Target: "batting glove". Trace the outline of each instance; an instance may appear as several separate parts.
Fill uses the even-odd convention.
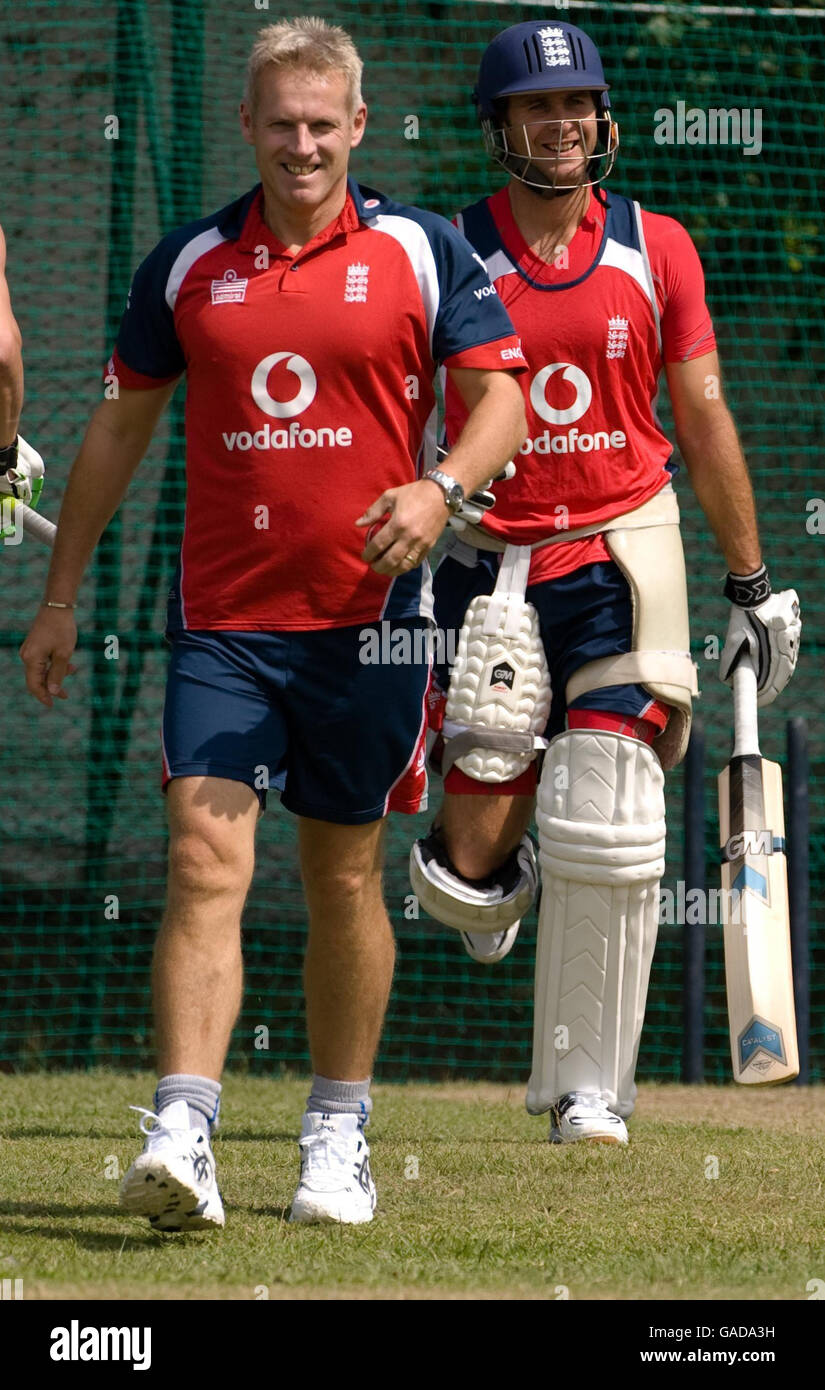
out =
[[[733,673],[745,653],[749,654],[757,674],[758,706],[763,707],[772,703],[786,686],[796,668],[801,634],[800,604],[796,591],[792,589],[773,594],[765,565],[750,576],[728,575],[724,592],[733,605],[725,643],[720,658],[720,680],[732,685]]]
[[[12,445],[2,451],[3,457],[0,463],[0,493],[12,496],[17,500],[31,505],[34,497],[35,503],[41,490],[45,468],[42,456],[19,435]]]

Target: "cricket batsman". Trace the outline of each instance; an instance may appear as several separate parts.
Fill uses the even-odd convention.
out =
[[[723,590],[732,607],[719,673],[727,682],[745,652],[756,664],[760,704],[773,702],[793,674],[801,633],[796,592],[774,593],[762,555],[749,472],[720,384],[720,369],[698,253],[682,225],[604,187],[618,157],[619,133],[599,52],[587,33],[555,17],[519,23],[499,34],[484,52],[474,95],[488,153],[509,175],[508,185],[460,212],[456,223],[482,259],[521,338],[529,369],[522,379],[529,433],[515,457],[516,473],[466,503],[435,578],[436,618],[441,629],[461,629],[455,664],[437,668],[429,715],[444,776],[444,804],[431,834],[412,848],[410,877],[420,902],[433,917],[458,930],[472,958],[493,965],[509,952],[541,879],[532,1071],[526,1101],[531,1114],[551,1113],[550,1142],[598,1141],[625,1144],[636,1092],[634,1077],[656,936],[665,847],[664,772],[684,757],[698,677],[690,655],[685,566],[673,480],[677,469],[655,411],[660,378],[665,373],[681,456],[729,571]],[[461,399],[447,384],[447,443],[456,439],[466,414]],[[535,805],[539,858],[528,830]]]

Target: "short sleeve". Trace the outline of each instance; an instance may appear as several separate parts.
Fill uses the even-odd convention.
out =
[[[662,349],[664,362],[684,362],[707,354],[715,350],[716,342],[712,319],[706,303],[704,274],[698,252],[686,229],[674,219],[656,214],[642,212],[643,224],[653,278],[662,297],[661,312]]]
[[[132,281],[110,366],[125,387],[135,389],[158,387],[178,377],[186,369],[186,361],[175,330],[174,311],[167,299],[167,288],[175,255],[162,241],[139,266]]]
[[[452,225],[440,219],[440,225],[434,235],[434,250],[439,281],[439,304],[433,332],[433,355],[435,360],[449,367],[478,367],[482,369],[521,370],[527,369],[519,338],[479,255]]]

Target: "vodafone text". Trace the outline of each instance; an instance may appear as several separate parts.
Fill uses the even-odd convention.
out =
[[[561,454],[577,452],[588,453],[595,450],[612,448],[617,450],[626,448],[627,440],[624,432],[617,430],[610,432],[580,433],[577,427],[573,427],[564,434],[552,434],[548,429],[534,438],[527,438],[519,450],[520,454],[528,455],[534,452],[538,454]]]
[[[247,430],[223,432],[222,437],[227,451],[255,449],[261,451],[293,448],[297,447],[307,449],[337,446],[348,447],[352,444],[352,431],[346,427],[322,427],[316,430],[302,425],[293,420],[288,427],[272,428],[268,423],[254,433]]]

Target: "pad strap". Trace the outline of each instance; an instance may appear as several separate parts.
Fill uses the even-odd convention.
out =
[[[627,513],[579,527],[562,530],[528,547],[532,552],[553,544],[560,544],[617,529],[633,529],[664,525],[680,524],[678,500],[672,484],[668,483],[647,502]],[[469,524],[462,533],[462,542],[482,550],[501,552],[510,548],[505,541],[479,526]]]
[[[519,636],[523,613],[523,607],[530,567],[531,546],[506,545],[495,587],[491,596],[482,630],[484,636],[498,635],[504,618],[503,635],[512,638]]]
[[[647,685],[654,682],[683,686],[693,695],[698,695],[698,679],[696,667],[688,653],[673,651],[634,651],[594,660],[579,668],[567,682],[566,697],[568,704],[587,692],[615,685],[640,683]]]
[[[446,740],[442,761],[442,775],[445,777],[457,760],[477,748],[489,748],[497,751],[527,753],[542,751],[548,747],[548,742],[545,738],[526,732],[514,732],[456,725],[451,721],[445,721],[443,730]]]

